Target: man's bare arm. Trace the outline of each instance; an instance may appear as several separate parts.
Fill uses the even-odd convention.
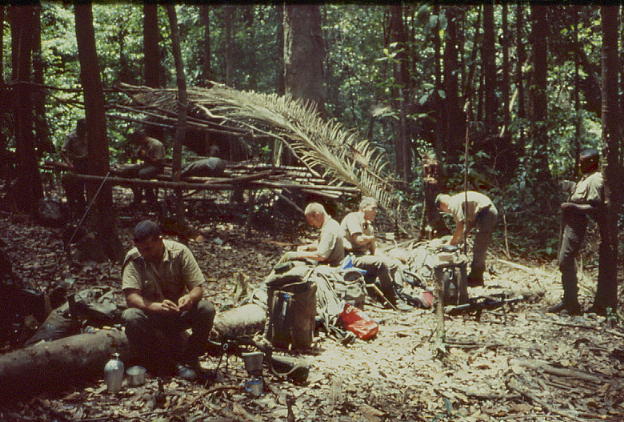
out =
[[[171,301],[166,299],[162,302],[153,302],[145,298],[138,289],[129,289],[125,291],[126,299],[128,306],[140,309],[144,311],[158,313],[174,313],[180,311],[177,305]]]

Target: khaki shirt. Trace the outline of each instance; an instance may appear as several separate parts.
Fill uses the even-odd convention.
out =
[[[341,227],[343,231],[345,248],[357,255],[361,255],[367,253],[370,249],[369,245],[359,246],[353,242],[354,236],[358,234],[362,234],[370,236],[374,236],[374,228],[373,224],[364,218],[364,213],[360,211],[355,212],[351,212],[344,217],[341,223]]]
[[[599,170],[582,178],[577,184],[570,198],[570,202],[581,204],[600,203],[604,203],[604,182],[602,174]]]
[[[142,147],[145,152],[145,160],[150,163],[157,163],[162,161],[165,157],[165,148],[162,142],[156,139],[151,137],[146,138],[147,143]]]
[[[468,224],[473,224],[478,213],[485,208],[490,208],[494,209],[494,206],[492,202],[486,195],[473,191],[467,191],[467,210],[464,214],[464,204],[466,201],[466,193],[462,192],[451,196],[448,202],[449,213],[452,215],[457,223],[466,221],[466,215]]]
[[[122,290],[131,289],[138,289],[144,298],[154,302],[160,302],[166,299],[176,302],[184,294],[205,281],[204,277],[191,251],[183,244],[170,240],[164,239],[164,252],[162,262],[156,264],[147,261],[141,256],[136,247],[130,250],[126,255],[122,271]]]
[[[337,221],[328,215],[325,219],[324,223],[321,229],[320,237],[318,243],[317,254],[325,258],[324,262],[332,266],[336,266],[340,264],[344,258],[343,234],[340,226]]]
[[[88,148],[87,139],[86,135],[81,138],[74,130],[67,137],[61,149],[61,152],[66,155],[69,160],[74,164],[78,161],[85,160],[88,158]]]

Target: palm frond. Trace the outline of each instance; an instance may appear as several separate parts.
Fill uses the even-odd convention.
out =
[[[321,117],[312,103],[292,98],[288,95],[265,94],[249,91],[239,91],[220,84],[216,84],[210,88],[193,87],[188,89],[189,109],[194,118],[202,118],[227,128],[245,129],[248,133],[270,136],[281,141],[309,168],[315,170],[331,183],[340,185],[347,184],[358,187],[363,195],[375,197],[384,209],[399,222],[404,222],[400,199],[392,182],[397,177],[389,171],[389,163],[384,154],[367,140],[359,138],[356,132],[346,129],[336,120],[326,120]],[[123,87],[134,102],[155,112],[164,111],[175,113],[178,107],[176,90],[151,88],[124,84]]]

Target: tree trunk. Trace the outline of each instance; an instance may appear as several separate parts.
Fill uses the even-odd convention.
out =
[[[53,153],[55,149],[50,137],[50,132],[46,116],[45,108],[46,96],[46,91],[42,89],[37,89],[33,94],[34,102],[36,143],[37,151],[37,157],[40,158],[43,152]],[[38,84],[44,85],[44,72],[45,72],[41,48],[41,6],[36,6],[35,11],[36,15],[33,28],[34,38],[33,61],[33,81]]]
[[[4,85],[4,48],[0,48],[0,86]],[[5,6],[0,6],[0,28],[4,28],[5,14]],[[4,31],[0,31],[0,46],[4,46]]]
[[[224,5],[223,8],[224,41],[225,75],[225,84],[230,87],[234,87],[234,58],[233,49],[234,51],[232,32],[232,27],[234,15],[234,6]]]
[[[502,37],[501,41],[502,45],[502,72],[501,95],[503,110],[503,128],[501,134],[504,136],[508,130],[510,122],[510,112],[509,108],[510,98],[510,76],[509,53],[509,43],[508,12],[508,7],[506,3],[502,3]]]
[[[491,135],[497,132],[497,121],[496,117],[498,113],[496,97],[496,65],[495,61],[496,55],[493,4],[486,1],[484,5],[483,25],[484,23],[484,35],[481,53],[482,69],[484,76],[484,92],[485,96],[484,100],[485,116],[485,135]]]
[[[88,150],[90,166],[90,174],[105,176],[109,174],[109,151],[106,126],[104,99],[94,34],[92,9],[91,3],[84,3],[75,5],[75,23],[80,69],[81,82],[83,86],[88,139]],[[123,253],[122,246],[117,234],[115,216],[113,211],[112,191],[110,186],[102,186],[100,191],[97,184],[87,184],[88,196],[94,203],[94,210],[91,221],[106,256],[117,261],[121,260]]]
[[[618,86],[618,50],[619,6],[601,6],[602,46],[601,62],[602,68],[602,113],[603,155],[606,159],[606,164],[603,169],[605,181],[606,213],[600,228],[601,238],[599,253],[599,265],[598,286],[594,303],[599,306],[609,306],[615,308],[617,301],[618,216],[620,208],[623,187],[620,156],[619,121],[620,110],[617,90],[612,88]]]
[[[579,168],[581,146],[582,124],[582,120],[580,98],[580,69],[579,50],[583,48],[579,41],[579,36],[578,32],[579,28],[579,6],[574,6],[574,26],[575,42],[576,48],[574,54],[574,66],[575,70],[574,77],[574,94],[575,112],[576,116],[575,121],[575,137],[573,142],[574,146],[574,151],[575,163],[574,168],[575,170]]]
[[[479,42],[479,33],[481,17],[481,9],[479,8],[477,19],[475,25],[474,31],[473,46],[471,53],[470,60],[470,69],[468,69],[466,81],[465,79],[463,87],[464,96],[467,102],[473,105],[477,103],[474,96],[475,90],[474,92],[473,85],[474,75],[476,72],[477,64],[476,60]]]
[[[518,102],[517,119],[524,119],[526,115],[525,96],[524,87],[523,66],[526,60],[525,41],[523,37],[524,17],[523,11],[524,5],[519,2],[516,7],[516,44],[517,56],[518,58],[516,64],[516,81],[518,93]],[[524,151],[525,141],[525,136],[524,127],[521,125],[519,132],[518,143],[520,151]]]
[[[277,65],[276,80],[276,91],[278,95],[284,95],[285,91],[284,68],[284,59],[285,55],[284,48],[284,7],[283,3],[279,3],[276,7],[277,15],[277,52],[276,61]]]
[[[293,5],[289,4],[284,6],[284,19],[283,23],[284,39],[283,59],[284,67],[284,86],[286,94],[311,103],[319,113],[324,114],[324,73],[323,64],[325,53],[321,28],[321,22],[320,5]],[[274,152],[274,162],[278,165],[294,165],[296,160],[292,153],[281,145]]]
[[[398,128],[395,140],[395,148],[397,172],[405,182],[409,182],[411,178],[411,151],[409,139],[407,139],[406,120],[406,99],[409,98],[409,75],[406,50],[407,46],[407,39],[403,19],[403,5],[390,5],[390,42],[396,45],[397,53],[393,62],[394,90],[394,102],[395,108],[399,113]]]
[[[187,107],[188,107],[185,75],[180,46],[180,38],[175,5],[167,5],[167,11],[170,25],[172,46],[176,70],[176,77],[178,92],[178,119],[175,136],[173,151],[173,165],[172,174],[174,182],[180,182],[181,176],[181,159],[182,143],[186,134]],[[177,225],[184,226],[184,201],[181,188],[175,189],[177,199],[176,206]]]
[[[538,181],[545,182],[551,181],[551,177],[548,165],[548,152],[549,142],[547,130],[547,44],[548,26],[546,16],[548,6],[531,4],[531,39],[533,68],[531,85],[529,91],[531,99],[531,129],[533,146],[532,151],[534,168]]]
[[[314,104],[319,112],[324,113],[324,81],[323,62],[325,54],[321,29],[321,22],[320,5],[292,5],[288,4],[285,6],[284,21],[284,75],[286,92],[294,97],[310,101]]]
[[[144,73],[144,78],[146,86],[157,88],[160,87],[160,62],[159,39],[158,16],[157,4],[153,3],[145,3],[143,7],[144,11],[143,32]]]
[[[14,53],[16,67],[15,72],[15,79],[17,83],[15,90],[16,99],[15,120],[15,129],[17,172],[17,183],[15,187],[13,198],[18,209],[32,215],[36,215],[39,201],[43,195],[35,148],[35,140],[33,135],[34,123],[32,95],[32,88],[29,84],[31,80],[31,55],[34,44],[34,34],[32,29],[35,25],[36,14],[34,6],[12,6],[11,12],[11,23],[16,35],[16,41],[14,45],[17,49]]]
[[[210,82],[212,80],[211,61],[210,31],[210,15],[211,5],[200,5],[199,8],[201,26],[202,24],[204,30],[203,34],[204,36],[202,48],[202,60],[201,62],[202,76],[203,82],[199,85],[206,86],[210,86],[209,80]]]
[[[254,5],[245,5],[243,8],[243,13],[245,33],[248,46],[249,45],[255,45],[256,41],[255,40],[254,13],[256,6]],[[258,49],[254,47],[251,51],[247,50],[247,65],[249,69],[257,69],[257,62],[256,58]],[[249,72],[248,84],[243,88],[256,91],[257,87],[257,83],[258,79],[257,72]]]
[[[443,118],[445,126],[444,132],[446,136],[445,142],[448,159],[449,162],[456,162],[457,158],[463,149],[462,147],[465,134],[465,117],[460,102],[458,78],[459,69],[457,43],[457,24],[461,16],[461,9],[455,6],[446,6],[447,25],[444,56],[444,84],[445,98],[444,102],[446,112]]]
[[[442,12],[438,4],[434,4],[433,9],[433,14],[437,17],[436,26],[433,31],[435,87],[434,97],[436,100],[434,104],[436,120],[435,125],[434,152],[437,159],[443,156],[447,139],[446,130],[445,118],[446,113],[443,107],[439,92],[444,89],[442,77],[442,68],[441,57],[442,41],[440,38],[440,23]]]
[[[157,88],[161,86],[160,75],[162,70],[161,65],[159,44],[158,7],[156,3],[145,3],[143,7],[144,14],[143,17],[143,48],[144,82],[146,86]],[[163,129],[149,124],[145,130],[148,136],[154,137],[161,140],[163,136]]]
[[[6,125],[4,116],[0,114],[0,158],[6,162],[3,158],[7,152],[7,145],[5,129]],[[0,48],[0,96],[4,98],[8,98],[8,94],[4,94],[5,92],[4,67],[4,48]],[[0,28],[4,28],[5,14],[5,6],[0,6]],[[9,174],[8,168],[5,175],[4,166],[0,166],[0,178],[3,178]],[[4,46],[4,31],[0,31],[0,46]]]
[[[118,330],[101,330],[95,333],[80,334],[53,341],[39,343],[28,347],[4,354],[0,356],[0,395],[31,394],[42,391],[48,388],[61,388],[68,387],[69,383],[86,379],[91,376],[102,375],[104,366],[114,352],[120,353],[122,360],[126,361],[130,357],[127,338],[123,332]]]

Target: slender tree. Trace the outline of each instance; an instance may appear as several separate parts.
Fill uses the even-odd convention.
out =
[[[622,168],[620,154],[620,134],[619,130],[620,110],[617,90],[612,88],[618,86],[618,48],[619,6],[602,6],[600,10],[601,14],[602,42],[601,62],[602,68],[602,119],[603,155],[606,160],[603,170],[605,181],[606,212],[600,228],[601,238],[599,253],[599,271],[595,305],[607,307],[615,307],[617,303],[618,218],[624,186],[622,179]]]
[[[188,105],[186,85],[186,81],[180,46],[180,38],[175,5],[169,4],[167,10],[171,31],[171,36],[172,46],[176,71],[176,77],[178,92],[178,119],[176,129],[173,151],[173,182],[179,182],[181,178],[181,159],[182,143],[186,134],[187,109]],[[184,202],[181,188],[176,188],[177,204],[176,210],[177,222],[180,226],[184,226]]]
[[[208,81],[212,81],[211,58],[211,49],[210,16],[211,6],[206,4],[199,5],[200,21],[204,30],[203,35],[203,39],[201,47],[202,53],[201,59],[202,79],[201,85],[208,85]]]
[[[496,117],[500,111],[497,109],[496,90],[496,66],[495,61],[496,55],[493,4],[490,2],[486,2],[483,7],[483,22],[484,34],[481,55],[484,85],[485,131],[489,136],[497,131],[497,121]]]
[[[395,107],[399,111],[398,127],[396,132],[395,145],[397,172],[405,182],[409,182],[411,178],[411,151],[409,139],[407,138],[406,117],[406,99],[409,98],[409,76],[407,54],[407,38],[403,18],[403,6],[399,4],[389,6],[390,10],[390,42],[396,45],[397,53],[393,61],[394,90],[393,94]]]
[[[144,79],[146,86],[157,88],[161,86],[160,81],[161,63],[160,59],[159,42],[158,12],[156,3],[146,3],[143,7],[144,14],[143,18],[143,42],[144,64]]]
[[[36,142],[38,156],[40,159],[42,152],[54,152],[54,146],[50,138],[50,132],[46,116],[45,104],[46,100],[46,91],[39,87],[33,93]],[[44,84],[44,78],[45,68],[42,55],[41,42],[41,6],[36,6],[33,33],[34,41],[32,61],[33,61],[33,82],[40,85]]]
[[[574,43],[575,43],[574,60],[574,89],[575,119],[575,129],[574,150],[575,164],[574,169],[578,169],[580,159],[582,127],[582,121],[580,97],[580,68],[579,51],[582,47],[579,38],[579,6],[574,6],[574,34],[575,38]]]
[[[143,7],[143,74],[145,86],[156,88],[161,87],[161,75],[163,68],[161,64],[159,43],[160,37],[160,33],[158,21],[158,7],[156,3],[150,2],[146,2]],[[156,126],[148,125],[145,132],[150,136],[160,139],[164,136],[162,128]]]
[[[12,32],[16,38],[13,45],[17,50],[12,51],[13,59],[15,66],[14,73],[16,105],[14,116],[16,148],[17,174],[17,182],[14,193],[15,202],[19,210],[33,215],[37,214],[38,204],[43,195],[41,180],[35,150],[35,140],[33,135],[34,123],[31,80],[32,68],[31,56],[34,44],[34,34],[32,29],[35,25],[36,13],[34,6],[11,6],[11,20]]]
[[[4,84],[5,79],[4,78],[4,48],[0,48],[0,87]],[[5,19],[5,6],[0,6],[0,28],[4,29],[4,25]],[[4,30],[0,31],[0,46],[4,46]]]
[[[549,142],[547,128],[547,59],[548,27],[546,18],[547,6],[531,4],[531,36],[530,42],[532,50],[532,80],[529,91],[531,102],[531,129],[533,144],[532,153],[534,161],[534,169],[540,181],[551,181],[548,163],[548,146]]]
[[[462,10],[456,6],[446,6],[445,11],[447,18],[447,26],[444,53],[444,68],[443,72],[444,76],[445,108],[445,114],[443,114],[446,151],[450,162],[455,162],[461,151],[465,134],[465,117],[462,110],[463,106],[460,101],[458,75],[459,73],[458,52],[457,43],[458,38],[457,25],[462,15]]]
[[[92,9],[91,3],[77,3],[75,7],[75,26],[80,66],[80,76],[84,94],[86,121],[88,129],[88,152],[90,164],[90,173],[94,175],[105,176],[109,174],[109,150],[106,126],[105,107],[103,91],[96,48]],[[94,204],[95,209],[90,220],[106,256],[119,261],[122,257],[122,246],[117,234],[116,219],[113,212],[112,191],[111,185],[88,184],[88,196]]]
[[[517,116],[520,120],[526,118],[525,94],[524,86],[523,67],[526,61],[525,40],[523,36],[524,18],[524,6],[522,3],[518,3],[516,7],[516,46],[517,56],[515,72],[516,70],[516,80],[518,103]],[[519,131],[518,143],[520,150],[524,151],[525,139],[523,126]]]
[[[501,99],[503,110],[503,127],[502,134],[504,135],[508,130],[510,122],[510,113],[509,109],[510,97],[510,75],[509,52],[509,43],[508,12],[508,7],[506,3],[502,3],[502,37],[501,41],[502,51],[502,70],[501,93]]]
[[[276,91],[278,95],[284,95],[285,91],[284,68],[284,55],[285,57],[284,48],[284,3],[280,3],[276,5],[277,21],[277,28],[276,32],[277,40],[277,48],[276,61],[277,65],[276,80]]]
[[[235,13],[234,6],[228,5],[222,6],[223,18],[224,47],[225,77],[225,84],[234,88],[234,52],[233,29],[233,21]]]

